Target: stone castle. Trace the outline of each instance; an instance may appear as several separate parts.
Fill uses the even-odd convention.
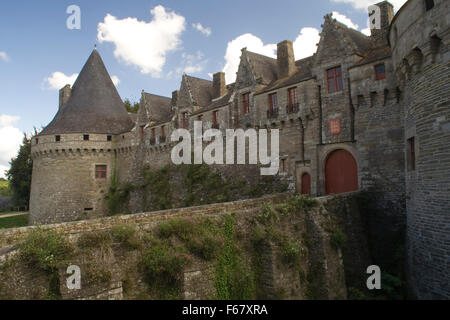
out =
[[[412,291],[418,298],[450,298],[450,50],[450,2],[443,0],[409,0],[395,15],[391,3],[384,1],[379,4],[381,29],[371,29],[371,36],[367,36],[333,19],[331,15],[325,16],[317,51],[313,56],[295,61],[292,41],[279,42],[276,60],[243,49],[235,83],[226,85],[224,72],[215,73],[212,82],[183,74],[180,88],[170,98],[142,92],[138,115],[128,114],[97,50],[93,51],[72,88],[68,85],[60,90],[59,110],[50,124],[38,135],[32,138],[33,171],[30,206],[31,224],[41,224],[69,221],[107,215],[105,196],[113,176],[121,183],[138,180],[143,167],[158,169],[170,163],[170,152],[175,143],[170,141],[171,132],[177,128],[193,129],[193,121],[203,121],[203,129],[263,128],[280,130],[280,178],[288,182],[292,191],[317,196],[361,190],[369,194],[367,218],[380,261],[388,250],[395,250],[395,239],[402,238],[405,228],[408,276]],[[236,175],[252,172],[250,164],[236,167]],[[132,211],[141,211],[137,205]]]

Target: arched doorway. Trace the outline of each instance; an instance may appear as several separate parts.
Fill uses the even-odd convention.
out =
[[[311,182],[311,178],[309,174],[308,173],[304,173],[301,178],[301,194],[309,195],[311,194],[310,190]]]
[[[357,164],[352,154],[347,151],[339,149],[332,152],[327,158],[325,168],[326,194],[336,194],[358,190],[358,181]]]

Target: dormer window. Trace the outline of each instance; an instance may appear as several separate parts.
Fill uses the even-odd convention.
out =
[[[145,126],[146,125],[141,125],[140,128],[140,138],[142,142],[144,140],[145,130],[144,132]]]
[[[185,112],[183,113],[182,114],[182,128],[187,129],[188,127],[188,114],[189,113]]]
[[[89,141],[89,135],[83,135],[83,140],[85,141]]]
[[[329,93],[333,93],[338,92],[343,90],[342,71],[341,67],[335,67],[337,68],[332,68],[327,70],[327,74],[328,90]]]
[[[377,64],[375,67],[376,80],[382,80],[386,78],[385,69],[385,64],[383,63],[381,64]]]
[[[55,138],[55,142],[60,142],[60,138],[61,139],[60,135],[56,135]]]
[[[434,0],[425,0],[425,5],[426,11],[427,11],[431,10],[434,6]]]
[[[214,111],[213,114],[213,125],[212,127],[216,129],[219,129],[219,118],[218,111]]]
[[[242,102],[243,110],[243,114],[247,114],[250,113],[250,93],[246,93],[242,95]]]

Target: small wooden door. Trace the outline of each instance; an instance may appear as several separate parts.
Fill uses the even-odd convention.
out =
[[[336,194],[358,190],[358,181],[357,164],[353,156],[347,151],[340,149],[331,153],[326,160],[325,170],[326,190],[326,194]]]
[[[309,174],[308,173],[304,173],[301,178],[301,194],[309,195],[311,194],[310,190],[311,184],[311,178]]]

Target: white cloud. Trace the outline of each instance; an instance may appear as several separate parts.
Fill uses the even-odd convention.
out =
[[[332,2],[343,3],[347,3],[358,9],[360,9],[367,10],[369,6],[380,2],[380,0],[331,0]],[[401,7],[407,0],[390,0],[389,2],[394,5],[394,10],[399,10]]]
[[[210,36],[212,32],[211,30],[212,29],[208,27],[204,27],[199,23],[195,23],[197,24],[192,24],[193,27],[200,32],[207,36]]]
[[[78,74],[73,74],[69,76],[68,76],[61,72],[53,72],[52,75],[44,80],[48,85],[48,89],[54,90],[58,90],[62,88],[67,84],[72,85],[76,80],[78,76]]]
[[[344,15],[336,11],[333,11],[332,14],[332,18],[333,18],[347,26],[347,27],[358,30],[359,28],[359,26],[358,25],[353,23],[351,19]]]
[[[4,115],[0,115],[0,177],[5,177],[4,171],[9,169],[9,162],[12,158],[16,156],[21,143],[23,138],[23,133],[17,128],[12,125],[20,119],[20,118],[16,116]]]
[[[11,125],[21,119],[17,116],[4,115],[0,115],[0,127],[4,127],[11,126]]]
[[[4,61],[5,62],[9,62],[10,60],[10,59],[6,52],[2,51],[0,51],[0,59]]]
[[[57,71],[58,72],[53,72],[51,76],[49,77],[44,79],[44,81],[47,85],[47,89],[54,90],[58,90],[62,88],[66,85],[68,84],[72,86],[73,84],[76,80],[78,76],[78,74],[73,74],[69,76]],[[117,76],[114,75],[110,78],[116,87],[120,82],[119,78]]]
[[[152,9],[153,20],[149,22],[139,21],[135,18],[118,19],[108,13],[103,22],[98,24],[98,33],[97,37],[99,42],[112,42],[115,46],[114,56],[128,65],[134,65],[140,68],[141,73],[146,74],[150,74],[155,77],[160,77],[163,68],[166,61],[166,55],[170,52],[176,50],[179,46],[181,42],[180,36],[185,29],[185,18],[173,12],[167,12],[163,6],[159,5]]]
[[[369,28],[364,28],[366,29],[362,29],[361,32],[367,36],[371,36],[371,29]]]
[[[111,79],[114,85],[117,86],[118,86],[119,82],[120,84],[120,79],[116,76],[115,75],[111,76]]]
[[[320,40],[319,30],[315,28],[309,27],[304,27],[300,32],[300,33],[296,39],[293,44],[295,57],[297,59],[301,59],[313,55],[317,50],[317,45]]]
[[[250,51],[261,54],[271,57],[276,58],[276,54],[277,44],[269,44],[265,45],[261,39],[249,33],[240,36],[229,42],[227,46],[225,57],[225,67],[222,69],[225,73],[227,83],[231,83],[235,81],[236,77],[236,73],[240,62],[241,49],[245,47]]]
[[[191,54],[183,53],[182,56],[182,66],[176,69],[176,72],[178,75],[183,73],[192,74],[199,73],[203,71],[208,60],[204,60],[204,54],[200,51],[198,51],[195,55]]]

